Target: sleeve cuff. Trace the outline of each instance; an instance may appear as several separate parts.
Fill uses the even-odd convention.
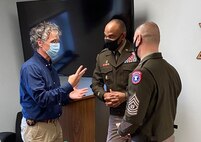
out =
[[[72,90],[73,92],[73,88],[72,85],[68,82],[64,83],[61,87],[65,92],[67,94],[69,94]]]
[[[132,131],[132,124],[127,122],[122,121],[118,129],[117,133],[121,136],[126,136],[126,135],[131,133]]]
[[[104,98],[104,93],[103,93],[99,91],[96,95],[101,101],[105,101]]]
[[[61,92],[63,92],[61,96],[62,98],[61,99],[63,103],[61,104],[64,105],[65,105],[73,101],[69,96],[69,93],[73,91],[73,88],[70,83],[67,82],[65,83],[61,86],[61,88],[63,91]]]

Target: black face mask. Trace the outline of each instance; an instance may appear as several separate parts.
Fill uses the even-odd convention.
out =
[[[137,58],[137,60],[141,61],[140,60],[140,59],[137,53],[138,51],[139,46],[140,45],[136,46],[136,41],[134,41],[133,46],[135,54]]]
[[[108,48],[109,50],[114,51],[117,49],[120,44],[118,44],[118,40],[119,40],[121,36],[120,34],[119,38],[115,39],[117,40],[113,40],[105,39],[105,41],[104,48]]]

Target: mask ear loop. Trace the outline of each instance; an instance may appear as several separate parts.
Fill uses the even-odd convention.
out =
[[[133,43],[134,47],[134,51],[138,61],[140,61],[140,58],[137,54],[138,49],[141,43],[141,39],[140,41],[138,45],[139,46],[136,46],[136,42],[138,37],[140,36],[138,35]]]
[[[116,39],[119,40],[123,34],[122,32],[121,35]],[[123,41],[122,39],[118,45],[121,45]],[[118,42],[118,41],[117,40],[117,42]]]

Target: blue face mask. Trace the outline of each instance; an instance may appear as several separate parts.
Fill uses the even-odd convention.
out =
[[[49,56],[51,59],[52,59],[57,56],[58,53],[60,49],[60,43],[50,43],[50,47],[49,50],[46,51],[46,52]]]

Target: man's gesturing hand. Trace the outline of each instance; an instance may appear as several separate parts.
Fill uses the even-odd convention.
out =
[[[81,65],[77,70],[75,74],[73,74],[68,77],[68,82],[73,86],[71,87],[75,87],[78,83],[85,72],[86,72],[87,68],[84,68],[83,70],[83,65]]]

